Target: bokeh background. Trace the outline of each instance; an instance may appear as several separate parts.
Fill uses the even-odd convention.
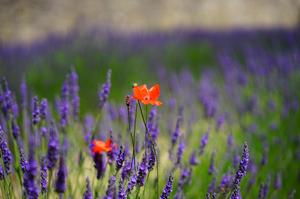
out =
[[[265,182],[268,174],[282,173],[283,187],[281,192],[272,191],[272,198],[284,198],[295,190],[297,191],[295,198],[299,197],[300,179],[299,156],[300,152],[299,125],[300,113],[299,109],[300,89],[299,57],[300,35],[300,0],[141,0],[47,0],[43,1],[33,0],[0,0],[0,77],[5,76],[11,89],[16,91],[16,98],[20,99],[19,93],[21,80],[25,78],[31,93],[53,102],[59,98],[61,87],[67,75],[74,67],[79,77],[80,113],[81,120],[87,112],[95,113],[98,101],[97,92],[105,80],[107,69],[112,69],[112,87],[109,99],[109,104],[121,104],[135,82],[152,84],[158,82],[162,84],[162,99],[173,99],[185,102],[187,109],[204,120],[203,125],[197,123],[195,119],[191,119],[198,133],[203,134],[209,124],[198,105],[204,95],[214,105],[214,99],[220,96],[220,109],[232,110],[229,115],[233,115],[232,124],[237,147],[247,139],[258,166],[267,152],[269,156],[268,166],[260,170],[257,185],[247,198],[255,198],[260,189],[259,184]],[[215,147],[226,148],[226,135],[215,134],[210,151]],[[201,172],[208,168],[210,156],[206,154],[204,164],[195,172],[195,176],[204,176]],[[187,188],[188,197],[194,198],[199,192],[197,185]],[[203,180],[205,185],[200,191],[202,195],[206,194],[209,178],[205,174]],[[176,112],[171,108],[173,123],[175,129]],[[244,181],[242,193],[248,193]],[[163,111],[165,118],[170,117],[169,113]],[[269,151],[265,152],[264,147],[267,142]],[[195,116],[188,111],[188,118]],[[198,185],[197,179],[193,179],[194,184]],[[160,139],[162,143],[168,139]],[[216,90],[214,84],[219,85]],[[234,108],[226,105],[231,104]]]
[[[294,31],[298,27],[300,18],[300,0],[257,0],[251,1],[229,0],[225,1],[219,0],[196,0],[182,1],[178,0],[156,1],[145,0],[139,1],[121,1],[91,0],[87,1],[67,0],[40,1],[30,0],[15,1],[1,0],[0,13],[0,74],[12,80],[11,84],[14,89],[18,88],[21,79],[25,77],[31,88],[40,95],[53,99],[53,93],[57,93],[67,71],[73,66],[77,69],[80,77],[80,95],[88,97],[82,99],[82,109],[91,108],[93,104],[94,94],[100,83],[105,77],[105,72],[109,68],[113,69],[113,84],[119,87],[112,91],[112,100],[120,100],[132,82],[142,80],[147,81],[151,80],[156,81],[158,72],[161,68],[173,71],[179,71],[185,68],[189,68],[195,77],[199,77],[202,68],[217,66],[217,52],[221,48],[213,44],[217,41],[226,42],[229,47],[233,37],[245,34],[262,36],[265,32],[279,31],[285,29]]]

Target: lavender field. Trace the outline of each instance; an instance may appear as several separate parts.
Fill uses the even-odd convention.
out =
[[[263,199],[300,198],[300,47],[300,29],[289,30],[274,29],[270,30],[244,30],[216,32],[202,31],[177,31],[166,33],[145,33],[125,35],[95,31],[83,36],[75,33],[62,38],[53,36],[44,41],[27,46],[23,45],[0,45],[0,74],[1,78],[0,99],[0,198],[58,198],[149,199],[160,198],[191,199],[200,198]]]

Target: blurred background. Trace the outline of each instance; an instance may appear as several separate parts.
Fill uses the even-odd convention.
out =
[[[112,69],[111,90],[106,108],[107,113],[101,122],[101,129],[110,128],[109,120],[120,120],[114,115],[124,101],[124,96],[131,92],[132,83],[161,84],[162,95],[160,99],[163,101],[161,123],[166,127],[162,129],[161,133],[173,133],[178,112],[179,117],[182,104],[184,106],[186,133],[191,136],[187,146],[188,150],[198,145],[199,138],[193,137],[204,133],[209,125],[225,125],[225,131],[212,130],[211,153],[215,146],[218,151],[216,160],[222,160],[220,168],[231,167],[229,156],[223,156],[227,137],[234,136],[235,151],[230,151],[236,160],[241,150],[241,143],[247,140],[254,163],[242,185],[242,193],[249,198],[256,198],[262,187],[272,188],[267,198],[294,198],[300,197],[300,163],[300,119],[300,88],[300,0],[132,0],[0,0],[0,78],[5,76],[16,100],[20,102],[20,85],[22,80],[26,80],[30,96],[37,94],[40,99],[47,98],[52,106],[59,112],[60,95],[62,86],[67,74],[73,69],[77,71],[79,79],[80,111],[80,122],[87,113],[99,114],[98,103],[98,92],[105,80],[108,69]],[[186,187],[187,199],[206,194],[212,176],[203,173],[209,166],[209,156],[208,152],[194,174],[194,186]],[[274,174],[281,176],[278,185],[273,186]],[[272,187],[266,187],[272,175]],[[74,143],[78,143],[75,135]]]
[[[119,85],[112,92],[112,100],[120,101],[133,81],[148,81],[156,82],[159,73],[163,70],[176,72],[185,69],[190,69],[195,77],[198,77],[203,68],[218,67],[217,55],[220,49],[228,48],[234,42],[252,43],[251,38],[263,38],[271,44],[273,40],[280,40],[277,35],[290,34],[297,37],[300,17],[300,0],[255,0],[251,1],[233,0],[191,0],[187,1],[173,0],[156,1],[144,0],[117,1],[97,0],[82,1],[76,0],[48,0],[44,1],[30,0],[1,0],[0,13],[0,75],[9,78],[12,89],[18,89],[21,78],[26,78],[30,88],[42,96],[54,99],[53,93],[58,93],[66,73],[73,67],[78,71],[81,89],[79,95],[87,97],[82,99],[82,109],[93,107],[97,88],[104,81],[107,68],[113,68],[113,85]],[[243,37],[240,41],[237,37]],[[261,40],[256,40],[258,44]]]

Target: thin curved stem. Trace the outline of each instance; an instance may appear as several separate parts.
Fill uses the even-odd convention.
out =
[[[159,167],[159,163],[158,156],[157,152],[155,148],[155,143],[149,133],[146,121],[145,122],[145,118],[143,114],[141,106],[140,101],[138,101],[139,108],[141,113],[142,118],[146,131],[146,133],[151,143],[151,148],[152,152],[154,152],[156,160],[156,171],[157,169],[156,174],[157,174],[156,189],[156,198],[158,198],[159,182],[159,173],[158,175]]]

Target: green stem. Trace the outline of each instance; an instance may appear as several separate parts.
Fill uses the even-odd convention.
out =
[[[51,186],[51,182],[52,178],[53,170],[50,170],[49,173],[49,179],[48,186],[47,190],[48,188],[47,193],[47,199],[49,199],[49,197],[51,189],[50,190]]]
[[[144,117],[140,103],[140,101],[138,101],[139,108],[141,113],[142,119],[146,130],[146,134],[147,134],[149,139],[151,142],[151,150],[154,152],[156,160],[156,171],[157,169],[156,174],[157,174],[156,189],[156,198],[160,197],[158,195],[159,187],[158,189],[159,185],[159,177],[158,173],[159,169],[159,163],[158,156],[157,152],[155,148],[155,144],[152,138],[149,134],[148,131],[147,124]]]
[[[136,195],[135,199],[138,199],[139,194],[140,190],[140,186],[139,188],[138,186]]]
[[[136,170],[136,161],[135,163],[136,159],[136,152],[135,154],[136,150],[135,148],[136,146],[136,130],[137,116],[137,105],[136,107],[135,114],[134,125],[133,140],[133,158],[132,156],[135,170]]]

